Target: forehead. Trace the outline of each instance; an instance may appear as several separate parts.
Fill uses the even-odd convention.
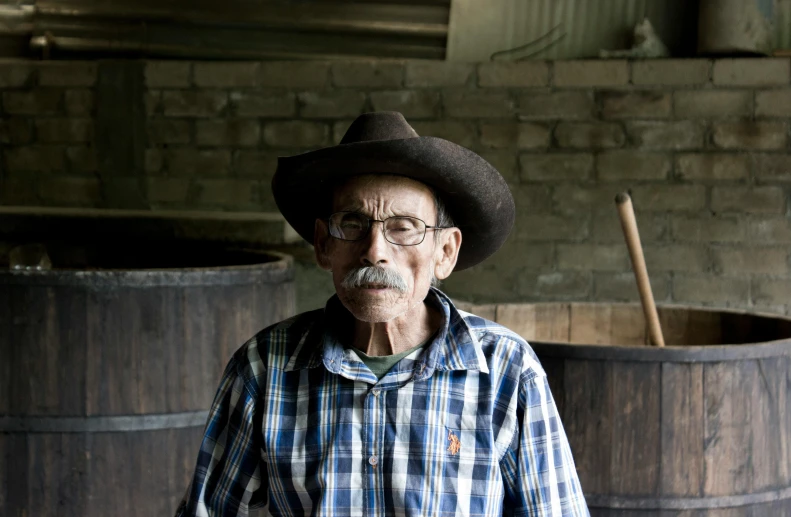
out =
[[[353,177],[338,186],[334,192],[334,204],[337,209],[340,205],[371,202],[392,204],[396,206],[405,205],[416,208],[426,204],[433,208],[434,196],[430,188],[422,183],[402,176],[388,175],[365,175]]]

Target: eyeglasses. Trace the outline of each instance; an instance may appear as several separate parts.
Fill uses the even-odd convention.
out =
[[[357,241],[367,237],[373,222],[383,222],[383,235],[388,242],[398,245],[405,246],[417,245],[423,242],[427,229],[442,229],[446,227],[429,226],[422,220],[414,217],[402,216],[395,216],[380,220],[372,219],[358,212],[343,211],[335,213],[329,216],[328,221],[330,235],[340,240]]]

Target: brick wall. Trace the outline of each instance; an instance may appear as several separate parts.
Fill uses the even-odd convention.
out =
[[[791,301],[789,186],[791,179],[791,59],[649,60],[645,61],[531,61],[519,63],[379,62],[72,62],[68,63],[0,62],[2,101],[2,204],[275,211],[269,187],[277,156],[337,143],[353,117],[367,110],[400,110],[420,134],[444,137],[478,151],[501,171],[513,188],[518,210],[516,227],[504,248],[482,266],[451,276],[444,289],[459,298],[477,301],[555,300],[635,300],[637,295],[613,200],[620,190],[632,193],[655,295],[659,302],[742,307],[787,312]],[[301,308],[317,306],[331,289],[328,278],[304,267]]]

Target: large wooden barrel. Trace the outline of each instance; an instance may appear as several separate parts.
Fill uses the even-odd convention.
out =
[[[461,305],[466,309],[505,325],[529,340],[546,370],[572,449],[581,482],[593,517],[791,517],[791,318],[726,310],[711,310],[682,307],[659,307],[659,315],[667,346],[663,348],[649,346],[641,306],[628,304],[550,303],[543,304]]]
[[[54,269],[38,271],[0,270],[0,514],[4,517],[87,517],[172,515],[188,484],[195,463],[206,418],[221,375],[230,355],[259,329],[294,314],[293,265],[289,256],[263,252],[233,251],[192,244],[140,244],[119,248],[116,243],[112,248],[63,247],[50,249]]]

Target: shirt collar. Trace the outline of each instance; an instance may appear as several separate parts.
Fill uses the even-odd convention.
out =
[[[433,341],[427,345],[425,352],[415,362],[414,381],[430,377],[436,371],[471,370],[489,373],[480,342],[447,295],[432,286],[425,300],[442,313],[443,321]],[[350,319],[351,316],[335,294],[330,298],[320,316],[311,327],[300,336],[298,345],[289,359],[285,369],[291,371],[317,367],[323,364],[329,371],[349,377],[357,377],[356,368],[347,371],[348,354],[344,354],[344,348],[338,330],[338,324]]]

